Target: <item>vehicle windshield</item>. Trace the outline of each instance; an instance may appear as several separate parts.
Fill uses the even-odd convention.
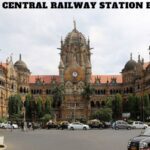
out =
[[[150,136],[150,128],[148,128],[140,135],[143,135]]]

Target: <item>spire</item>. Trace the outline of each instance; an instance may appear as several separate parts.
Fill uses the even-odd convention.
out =
[[[140,63],[141,62],[140,57],[140,53],[138,56],[138,63]]]
[[[74,28],[75,31],[76,29],[76,22],[77,21],[73,20]]]
[[[21,57],[21,53],[19,56],[19,57],[20,62],[22,58]]]
[[[132,52],[130,55],[130,60],[132,60]]]
[[[64,64],[61,58],[60,61],[59,68],[64,68]]]
[[[63,39],[61,35],[61,49],[63,45]]]
[[[150,45],[148,49],[149,53],[149,64],[150,62]]]

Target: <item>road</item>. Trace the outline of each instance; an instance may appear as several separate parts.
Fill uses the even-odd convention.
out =
[[[5,142],[8,147],[8,150],[127,150],[127,146],[128,140],[132,137],[137,135],[140,134],[141,130],[114,130],[110,129],[100,130],[76,131],[62,130],[39,130],[24,132],[18,129],[19,130],[14,130],[11,132],[10,130],[0,129],[0,135],[4,135],[5,139]]]

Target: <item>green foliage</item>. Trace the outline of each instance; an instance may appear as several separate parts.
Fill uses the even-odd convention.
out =
[[[28,94],[26,97],[26,99],[24,103],[24,104],[26,111],[26,118],[28,119],[32,119],[32,115],[35,110],[35,107],[36,103],[35,105],[35,100],[34,100],[32,95]]]
[[[51,113],[52,101],[52,97],[48,96],[47,98],[46,96],[45,107],[45,114],[50,114]]]
[[[10,116],[17,115],[15,114],[20,115],[21,115],[22,106],[24,105],[22,105],[21,96],[17,94],[9,97],[8,106],[8,111],[10,119],[12,117]]]
[[[112,97],[107,97],[106,102],[106,107],[111,108],[112,108],[112,101],[113,101]]]
[[[148,120],[150,115],[150,100],[148,94],[145,94],[143,98],[144,105],[143,103],[144,107],[143,110],[144,108],[144,120]]]
[[[37,115],[39,118],[42,117],[43,113],[42,104],[42,98],[39,96],[36,101],[37,103],[36,102],[36,107]]]
[[[41,119],[42,121],[46,123],[47,122],[51,119],[52,119],[52,116],[49,114],[45,114]]]
[[[52,105],[54,108],[59,107],[60,107],[61,104],[63,100],[64,87],[62,86],[57,86],[55,85],[52,89],[53,98],[53,102]]]
[[[92,116],[93,119],[98,119],[102,121],[108,121],[112,120],[112,112],[111,108],[101,108],[95,112]]]
[[[139,118],[137,117],[140,117],[140,113],[141,101],[140,97],[132,95],[129,95],[125,105],[124,106],[125,110],[124,108],[125,111],[123,112],[128,112],[132,115],[131,116],[130,118],[134,120],[138,120]]]
[[[83,98],[85,98],[85,100],[89,102],[91,98],[91,97],[94,93],[94,88],[89,84],[85,86],[83,91],[82,94]]]
[[[122,116],[122,98],[120,94],[116,94],[114,99],[112,101],[112,109],[113,115],[112,113],[113,119],[117,120],[115,119],[120,119]]]
[[[6,117],[2,117],[1,119],[0,117],[0,123],[5,122],[7,122],[7,118]]]

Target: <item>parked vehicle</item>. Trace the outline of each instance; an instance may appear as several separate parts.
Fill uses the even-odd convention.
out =
[[[96,119],[92,119],[94,120],[89,120],[88,123],[89,127],[92,128],[103,128],[103,123],[100,121]]]
[[[84,124],[79,122],[75,122],[70,124],[69,123],[68,128],[69,130],[73,130],[78,129],[85,130],[90,129],[89,125]]]
[[[133,129],[134,127],[126,122],[122,120],[117,120],[119,121],[115,121],[112,125],[112,128],[117,130],[118,129]]]
[[[69,122],[67,121],[63,121],[59,123],[58,128],[59,129],[63,129],[61,130],[65,129],[68,129]]]
[[[145,129],[149,126],[148,125],[143,123],[144,122],[138,121],[134,121],[132,125],[133,125],[134,128],[139,129]]]
[[[18,129],[18,125],[16,124],[12,124],[11,126],[11,124],[7,122],[8,123],[1,123],[0,126],[2,128],[9,129],[13,128],[14,129]]]
[[[54,128],[58,128],[58,125],[54,122],[51,121],[47,122],[47,128],[49,129]]]
[[[127,148],[127,150],[149,150],[150,148],[150,127],[147,127],[143,133],[138,136],[135,137],[129,140]]]

